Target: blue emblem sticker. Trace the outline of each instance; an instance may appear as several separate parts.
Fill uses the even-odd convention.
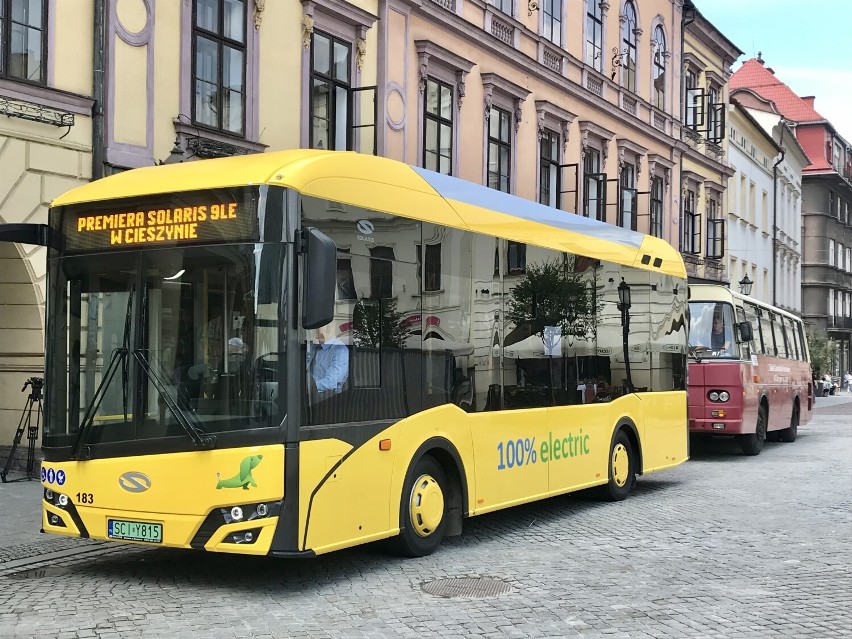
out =
[[[64,470],[58,470],[56,473],[56,480],[57,484],[61,486],[65,484],[66,476]]]
[[[54,483],[55,479],[55,470],[51,467],[47,472],[47,479],[48,483]]]
[[[46,481],[47,476],[47,472],[45,468],[43,466],[41,469],[41,481],[44,482]]]

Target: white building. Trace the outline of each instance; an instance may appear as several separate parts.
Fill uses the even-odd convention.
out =
[[[728,263],[731,285],[736,291],[745,274],[754,282],[751,296],[801,315],[801,228],[802,170],[810,161],[796,140],[795,135],[779,115],[746,109],[735,103],[729,109],[728,157],[735,174],[729,181],[728,230]]]

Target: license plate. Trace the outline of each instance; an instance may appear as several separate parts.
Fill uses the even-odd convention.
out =
[[[162,543],[162,535],[163,529],[162,524],[108,519],[108,538],[133,541],[140,541],[152,543]]]

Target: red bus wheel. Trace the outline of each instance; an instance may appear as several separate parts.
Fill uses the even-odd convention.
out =
[[[761,405],[759,409],[755,432],[751,434],[739,436],[739,441],[741,448],[746,455],[755,456],[759,454],[763,448],[767,433],[768,414],[765,405]]]
[[[791,415],[790,426],[786,429],[781,430],[779,433],[779,438],[781,442],[791,443],[795,441],[797,437],[797,432],[800,419],[800,409],[798,404],[795,404]]]

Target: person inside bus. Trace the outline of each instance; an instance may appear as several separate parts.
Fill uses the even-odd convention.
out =
[[[711,350],[721,352],[726,354],[730,354],[731,343],[730,338],[725,328],[722,318],[719,316],[714,316],[711,334]]]
[[[349,352],[346,346],[334,333],[333,323],[316,330],[316,342],[310,345],[307,355],[307,368],[312,389],[320,399],[341,393],[349,376]]]

